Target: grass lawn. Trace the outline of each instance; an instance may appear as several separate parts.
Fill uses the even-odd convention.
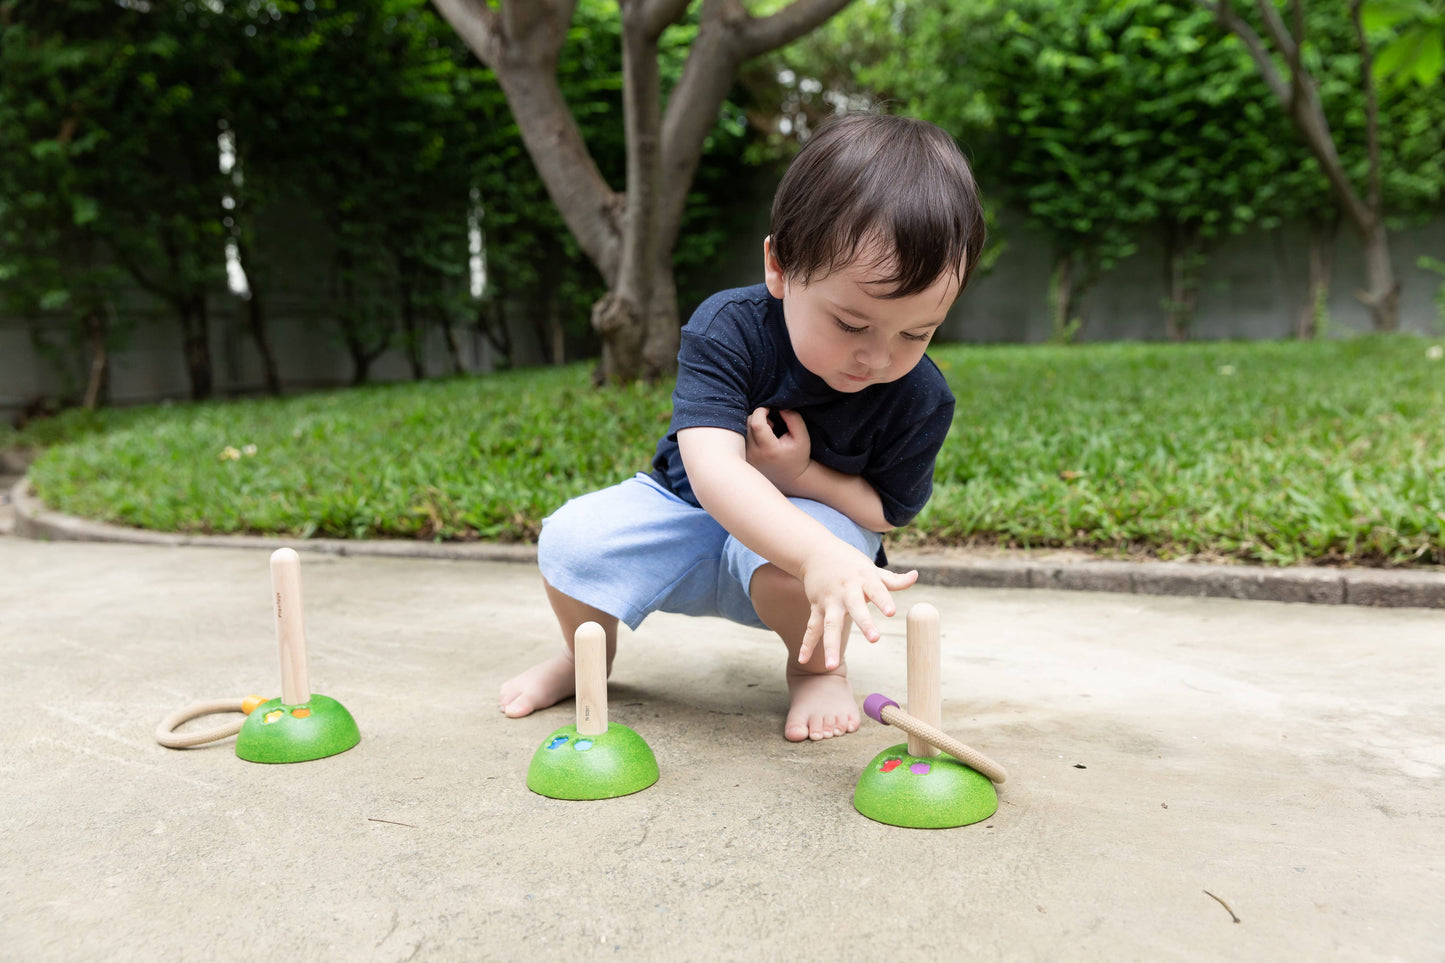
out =
[[[930,351],[959,397],[955,424],[938,462],[934,498],[915,523],[893,537],[894,544],[1073,546],[1113,555],[1226,557],[1275,564],[1309,561],[1377,565],[1445,565],[1445,366],[1439,339],[1365,337],[1343,341],[987,347],[944,345]],[[161,406],[88,415],[73,413],[0,442],[45,446],[30,475],[44,502],[64,512],[155,529],[191,532],[270,532],[296,536],[529,540],[544,516],[568,498],[645,470],[670,413],[670,384],[595,391],[586,364],[473,378],[336,391],[291,398]]]

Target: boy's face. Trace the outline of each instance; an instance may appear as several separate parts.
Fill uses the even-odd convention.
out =
[[[958,292],[959,281],[949,272],[920,294],[894,299],[884,297],[891,289],[874,281],[879,274],[874,250],[865,248],[853,263],[807,285],[785,276],[772,253],[769,238],[764,243],[766,283],[770,293],[783,301],[785,320],[793,350],[802,365],[837,391],[853,393],[874,384],[888,383],[903,377],[919,363],[934,332],[941,325]]]

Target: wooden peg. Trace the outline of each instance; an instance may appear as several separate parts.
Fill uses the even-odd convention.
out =
[[[275,611],[275,624],[281,664],[282,700],[283,705],[303,705],[311,700],[303,622],[299,556],[292,548],[280,548],[273,553],[270,560]]]
[[[936,729],[941,728],[940,647],[940,618],[935,606],[920,602],[909,609],[906,619],[907,654],[907,702],[909,715]],[[932,757],[939,751],[924,739],[910,733],[908,737],[908,753],[920,757]]]
[[[596,622],[585,622],[575,631],[574,650],[576,697],[576,727],[580,735],[601,735],[608,731],[607,702],[606,637],[603,627]]]

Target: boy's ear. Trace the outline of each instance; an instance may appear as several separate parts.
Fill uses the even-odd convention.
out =
[[[765,282],[769,292],[773,297],[782,299],[786,290],[785,276],[772,250],[770,236],[764,238],[763,248],[764,252]]]

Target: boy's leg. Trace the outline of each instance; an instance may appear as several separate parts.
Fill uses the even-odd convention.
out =
[[[757,569],[752,578],[750,592],[756,611],[766,625],[780,636],[789,651],[785,673],[790,695],[790,706],[785,723],[784,735],[789,741],[820,740],[856,731],[860,723],[860,716],[846,672],[846,645],[852,623],[845,623],[839,664],[834,670],[825,669],[823,647],[817,645],[808,663],[800,664],[798,658],[810,614],[810,606],[800,581],[772,564],[765,564]]]
[[[647,614],[660,608],[692,614],[714,614],[718,563],[727,534],[706,512],[688,504],[642,475],[612,487],[573,499],[545,520],[537,556],[547,594],[564,640],[565,649],[508,681],[500,690],[500,708],[514,719],[556,703],[575,694],[575,666],[572,653],[575,630],[586,620],[601,624],[607,637],[607,669],[610,674],[616,650],[619,621],[635,630]]]
[[[797,662],[811,609],[801,582],[731,538],[726,545],[724,563],[729,582],[722,593],[724,613],[739,621],[746,621],[737,611],[740,606],[734,595],[742,595],[741,604],[781,637],[789,652],[786,675],[791,701],[785,724],[785,737],[791,741],[818,740],[857,731],[861,717],[847,677],[846,661],[842,660],[852,622],[844,621],[839,665],[834,670],[826,670],[824,649],[820,644],[806,665]],[[881,535],[866,530],[832,508],[812,500],[791,497],[790,501],[835,535],[872,559],[880,549]]]
[[[554,704],[575,694],[575,666],[573,651],[576,629],[584,623],[592,620],[602,626],[606,634],[606,668],[610,674],[617,647],[617,618],[567,596],[544,581],[547,595],[563,636],[565,650],[549,659],[534,666],[505,683],[500,690],[500,708],[508,717],[518,718]]]

